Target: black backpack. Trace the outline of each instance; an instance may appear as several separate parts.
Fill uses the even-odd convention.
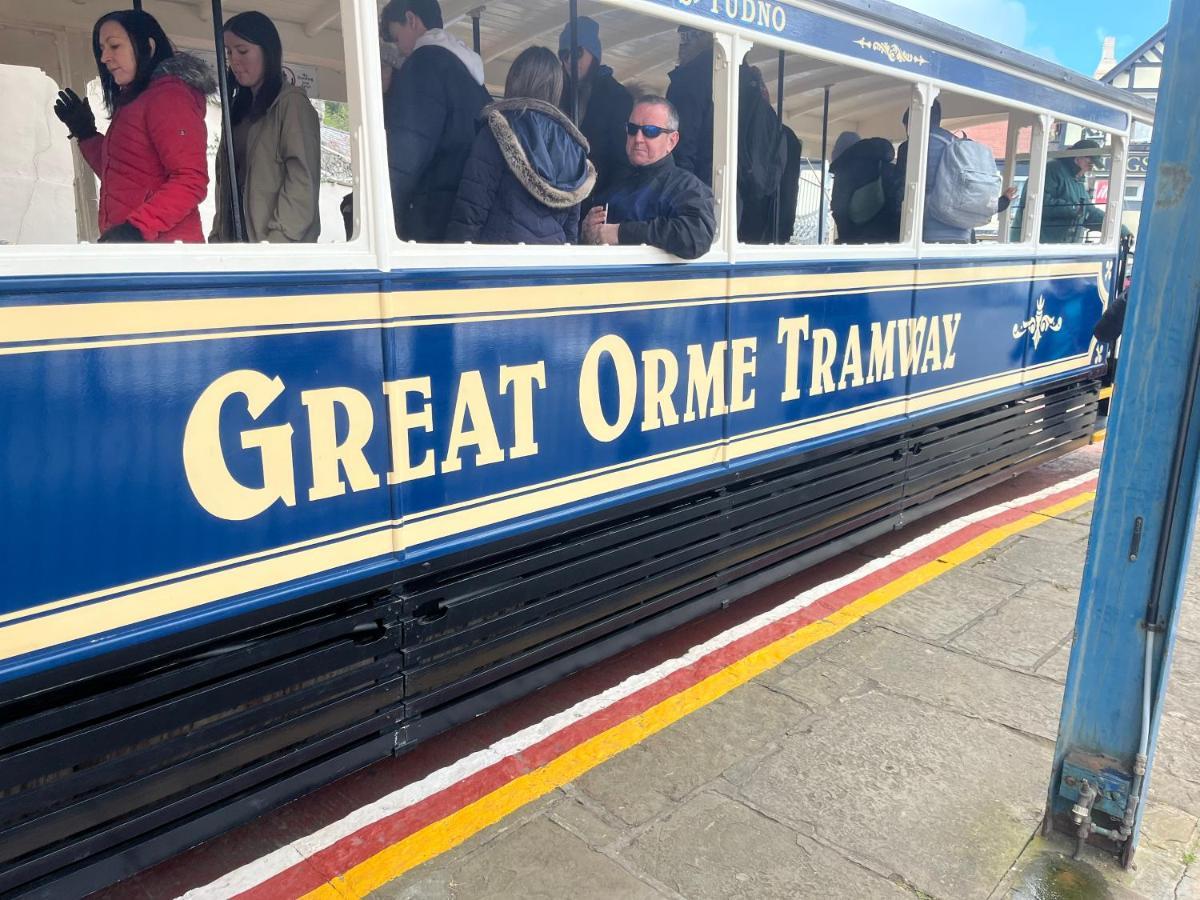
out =
[[[738,192],[745,199],[756,199],[773,197],[781,182],[787,159],[787,144],[776,112],[762,95],[760,75],[752,67],[742,64],[739,78],[738,155]]]

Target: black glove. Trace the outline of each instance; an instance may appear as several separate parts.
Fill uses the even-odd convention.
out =
[[[54,108],[55,115],[68,127],[71,137],[81,140],[96,136],[98,132],[95,123],[95,118],[88,101],[79,97],[71,88],[59,92]]]
[[[127,222],[109,228],[98,239],[98,243],[143,243],[145,239],[140,231],[134,226]]]

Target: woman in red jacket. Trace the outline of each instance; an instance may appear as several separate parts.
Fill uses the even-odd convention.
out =
[[[188,54],[176,53],[158,22],[146,12],[122,9],[99,18],[93,30],[93,46],[106,106],[112,120],[105,135],[99,135],[89,103],[69,89],[60,92],[54,111],[78,141],[81,153],[100,178],[99,220],[100,242],[204,242],[198,207],[206,195],[208,183],[205,116],[206,95],[215,89],[213,78],[204,62]]]

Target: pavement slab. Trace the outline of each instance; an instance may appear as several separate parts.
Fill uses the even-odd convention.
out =
[[[912,898],[912,894],[891,881],[782,824],[721,793],[702,792],[640,834],[619,854],[634,868],[648,874],[690,900],[791,900],[795,898],[821,898],[825,900],[863,900]]]
[[[1038,539],[1036,529],[1028,536],[1018,536],[1015,541],[996,552],[990,551],[968,565],[968,570],[973,574],[1011,581],[1023,585],[1031,581],[1044,581],[1074,592],[1077,598],[1082,577],[1085,549],[1082,544],[1065,550],[1059,543]]]
[[[810,715],[810,709],[791,697],[756,684],[747,684],[736,692],[694,712],[653,737],[593,769],[575,782],[578,789],[627,825],[641,825],[669,806],[717,778],[732,765],[762,756],[773,749],[774,742]]]
[[[1072,647],[1072,642],[1068,641],[1059,648],[1035,669],[1036,673],[1042,677],[1048,678],[1061,684],[1065,684],[1065,680],[1068,672],[1070,655]]]
[[[1061,688],[1048,680],[992,665],[963,653],[922,642],[880,627],[845,645],[827,659],[875,682],[887,691],[908,696],[962,715],[985,720],[1050,741],[1056,737],[1061,701]]]
[[[1072,857],[1074,842],[1065,835],[1053,834],[1043,837],[1039,834],[1029,844],[993,894],[991,900],[1147,900],[1175,900],[1175,890],[1185,876],[1185,865],[1180,858],[1148,848],[1139,848],[1135,866],[1128,871],[1121,868],[1115,859],[1088,846],[1078,860]]]
[[[1020,590],[1020,586],[1008,581],[979,576],[960,569],[952,569],[891,602],[871,616],[870,621],[876,624],[883,624],[910,635],[937,641],[945,640],[978,620]]]
[[[973,624],[951,642],[951,646],[969,653],[979,658],[991,660],[1017,668],[1032,670],[1045,658],[1051,655],[1073,632],[1076,617],[1074,609],[1065,605],[1046,602],[1038,598],[1017,596],[1008,600]]]
[[[816,714],[812,729],[793,736],[782,749],[735,785],[738,795],[758,810],[854,857],[875,871],[894,874],[897,879],[933,897],[967,900],[987,897],[1020,852],[1039,821],[1052,748],[1002,727],[908,698],[872,692]]]
[[[546,817],[537,817],[490,842],[486,853],[472,853],[454,861],[427,866],[376,891],[371,896],[377,900],[457,900],[469,898],[493,898],[497,900],[559,900],[567,896],[575,900],[612,900],[617,897],[632,900],[661,900],[663,894],[635,877],[613,860],[591,848],[583,841]]]

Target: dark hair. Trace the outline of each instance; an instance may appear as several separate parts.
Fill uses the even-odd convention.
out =
[[[261,12],[247,11],[234,16],[225,23],[223,30],[259,47],[263,51],[264,80],[256,96],[249,87],[237,85],[231,103],[231,122],[236,125],[248,116],[252,119],[260,118],[275,101],[283,87],[282,48],[280,36],[272,20]],[[230,82],[235,83],[230,72]]]
[[[531,46],[522,51],[515,59],[508,72],[505,84],[505,98],[530,98],[544,101],[556,106],[562,94],[564,76],[563,67],[555,53],[548,48],[539,46]]]
[[[940,103],[940,99],[934,99],[930,113],[930,124],[931,128],[935,128],[940,127],[942,116],[942,108]],[[909,124],[910,110],[906,109],[902,117],[902,123],[906,129]]]
[[[155,18],[144,11],[128,9],[107,13],[98,19],[93,27],[92,43],[105,105],[110,117],[116,108],[131,102],[148,86],[154,71],[159,64],[174,55],[174,49],[169,39]],[[100,43],[100,33],[102,26],[110,21],[119,24],[128,35],[135,54],[136,72],[133,81],[124,88],[118,85],[106,66],[101,63],[102,51]]]
[[[438,0],[390,0],[381,13],[381,24],[385,26],[390,22],[405,23],[406,15],[410,11],[421,20],[426,29],[443,28],[442,12]]]

